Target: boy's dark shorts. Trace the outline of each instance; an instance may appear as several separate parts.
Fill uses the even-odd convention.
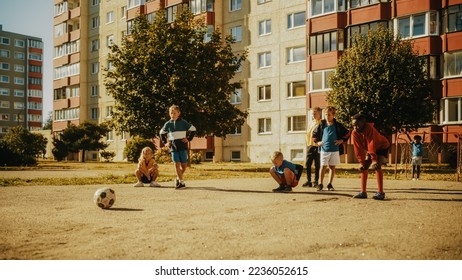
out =
[[[151,179],[149,179],[143,174],[141,177],[141,182],[146,183],[151,183],[152,181],[152,176]]]

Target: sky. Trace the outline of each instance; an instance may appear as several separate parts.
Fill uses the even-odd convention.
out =
[[[54,0],[0,0],[0,21],[3,31],[22,34],[31,36],[41,38],[44,45],[43,68],[43,122],[47,121],[50,110],[52,112],[53,94],[52,76],[53,70],[53,18]]]

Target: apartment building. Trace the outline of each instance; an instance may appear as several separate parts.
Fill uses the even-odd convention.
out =
[[[6,134],[11,127],[20,125],[31,131],[40,130],[42,126],[42,104],[43,94],[42,89],[43,47],[43,43],[41,38],[5,31],[0,24],[0,127],[0,137]]]
[[[111,117],[114,101],[106,92],[103,83],[103,68],[112,67],[107,59],[109,44],[120,44],[123,37],[129,34],[134,18],[139,15],[144,15],[151,21],[158,9],[165,9],[169,20],[173,20],[177,12],[189,8],[196,16],[203,17],[210,31],[218,28],[225,35],[232,35],[236,40],[232,50],[237,53],[248,50],[248,60],[235,75],[234,80],[241,82],[242,87],[229,101],[240,109],[249,111],[249,117],[246,123],[232,134],[224,138],[208,137],[193,140],[192,150],[203,152],[205,160],[268,162],[271,150],[281,150],[291,159],[303,159],[306,104],[305,92],[306,66],[305,0],[288,1],[262,0],[254,1],[226,0],[54,0],[54,27],[55,31],[54,46],[54,109],[53,131],[58,133],[72,123],[76,125],[86,120],[102,122]],[[123,132],[113,131],[108,133],[106,140],[109,145],[108,150],[117,152],[115,160],[123,160],[123,149],[130,136]],[[87,158],[97,160],[99,155],[95,152],[88,152]]]
[[[462,133],[462,4],[462,0],[332,0],[307,0],[308,16],[306,25],[307,39],[309,41],[307,63],[307,79],[308,85],[307,104],[310,111],[315,106],[326,107],[325,93],[329,90],[327,82],[344,50],[349,47],[352,36],[356,34],[367,34],[369,29],[375,30],[379,23],[393,29],[396,34],[401,34],[403,40],[414,39],[414,46],[420,57],[428,62],[427,73],[433,84],[433,98],[438,107],[439,113],[435,118],[435,122],[421,131],[441,133],[443,142],[457,142],[455,133]]]

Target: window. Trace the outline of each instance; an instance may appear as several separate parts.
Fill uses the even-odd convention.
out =
[[[1,62],[0,65],[0,70],[9,70],[10,68],[10,67],[9,63],[7,63]]]
[[[41,54],[33,53],[29,53],[29,59],[31,60],[42,61],[42,57]]]
[[[141,4],[141,1],[143,1],[143,5],[144,3],[144,1],[143,0],[128,0],[128,9],[138,6],[142,5]]]
[[[259,53],[258,56],[258,64],[259,68],[263,68],[270,67],[271,65],[271,52],[265,52],[263,53]]]
[[[288,83],[288,97],[304,97],[306,93],[306,81],[298,81],[296,82],[292,82]]]
[[[258,101],[264,101],[271,100],[271,85],[265,85],[263,86],[259,86],[258,89]]]
[[[381,2],[387,2],[384,0],[349,0],[350,4],[350,8],[356,8],[369,5],[375,4]]]
[[[288,29],[290,29],[298,27],[305,26],[305,11],[302,12],[294,13],[288,15]]]
[[[343,51],[344,47],[344,35],[343,31],[339,30],[340,31],[334,31],[310,36],[310,55],[318,54],[327,52],[336,51]]]
[[[25,54],[21,52],[15,52],[14,55],[15,59],[17,59],[24,60],[25,58]]]
[[[106,38],[106,46],[108,47],[113,45],[114,43],[114,35],[108,35]]]
[[[97,119],[98,119],[98,108],[91,108],[90,112],[91,114],[90,118],[94,120]]]
[[[389,24],[385,21],[376,21],[378,22],[374,22],[358,25],[352,26],[348,28],[347,29],[347,37],[348,35],[347,41],[350,47],[353,43],[353,40],[356,35],[367,35],[370,29],[374,31],[378,29],[379,27],[388,28]],[[342,45],[342,51],[343,49],[343,33],[340,32],[338,33],[339,37],[339,47],[341,43]]]
[[[231,98],[230,103],[233,104],[240,104],[241,102],[242,92],[242,88],[241,90],[240,88],[235,90],[234,94],[231,94]]]
[[[127,6],[123,6],[122,8],[121,6],[121,17],[122,19],[126,18]]]
[[[10,102],[8,101],[0,100],[0,108],[10,108]]]
[[[91,65],[91,73],[93,74],[97,74],[99,71],[99,63],[97,62],[93,63]]]
[[[1,114],[1,121],[9,121],[9,114]]]
[[[233,133],[229,135],[240,135],[242,134],[242,130],[241,126],[237,126],[239,127],[235,127],[235,129]]]
[[[40,66],[33,65],[29,65],[29,72],[40,73],[42,72],[42,67]],[[22,71],[17,71],[20,72],[24,72]]]
[[[444,24],[443,30],[446,32],[451,32],[462,31],[462,4],[451,6],[450,6],[446,9],[444,9],[443,14],[443,26]]]
[[[241,159],[241,155],[240,151],[231,151],[231,160],[234,161],[240,161]]]
[[[233,39],[237,42],[243,41],[242,40],[242,26],[237,26],[230,29],[230,33]]]
[[[9,51],[7,50],[0,50],[0,57],[9,57]]]
[[[29,77],[28,81],[29,81],[30,84],[35,85],[40,85],[42,84],[42,80],[41,78],[37,78]]]
[[[17,97],[24,97],[24,94],[25,96],[24,90],[19,90],[15,89],[14,92],[14,96]]]
[[[258,0],[259,1],[256,3],[261,4],[267,3],[273,1],[271,0]]]
[[[8,131],[9,127],[0,127],[1,131],[0,129],[0,133],[8,133]]]
[[[452,53],[444,53],[444,77],[458,76],[462,76],[462,52],[456,52]]]
[[[242,0],[230,0],[230,10],[231,12],[239,10],[242,8]]]
[[[24,65],[20,65],[16,64],[14,66],[14,71],[17,72],[25,72],[25,68]]]
[[[272,23],[271,19],[267,19],[269,20],[264,20],[259,22],[259,36],[267,35],[271,34],[271,23]]]
[[[113,106],[106,106],[106,118],[108,118],[112,117],[113,111]]]
[[[462,99],[460,98],[447,98],[441,100],[442,116],[442,118],[443,124],[452,123],[458,123],[462,122],[461,108],[462,104]]]
[[[431,11],[424,14],[414,15],[397,19],[397,23],[395,29],[395,33],[400,34],[402,38],[409,38],[425,36],[430,35],[438,35],[438,15],[436,11]]]
[[[306,117],[303,115],[299,116],[294,116],[288,117],[288,132],[299,132],[303,131],[304,132],[306,128]]]
[[[271,119],[269,118],[260,118],[262,119],[258,119],[258,133],[261,134],[267,134],[271,133]]]
[[[106,23],[110,23],[114,22],[114,11],[109,11],[111,12],[107,12],[106,15]]]
[[[94,52],[92,51],[97,51],[99,48],[99,39],[94,39],[96,40],[92,40],[91,43],[91,51]]]
[[[25,82],[24,78],[20,77],[14,77],[14,84],[20,85],[24,85],[24,81]]]
[[[91,88],[91,96],[94,97],[98,96],[99,92],[98,85],[92,85]]]
[[[24,106],[24,102],[14,102],[14,109],[22,109],[26,108]]]
[[[54,71],[54,80],[59,79],[75,75],[78,75],[80,72],[80,63],[75,63],[73,64],[63,65],[63,66],[55,68]]]
[[[310,3],[310,15],[313,16],[317,16],[329,13],[345,11],[346,7],[346,0],[312,0],[308,3]]]
[[[29,90],[28,91],[28,96],[31,97],[38,97],[42,98],[43,96],[43,92],[40,90],[31,89]]]
[[[203,12],[213,12],[213,0],[191,0],[190,3],[190,8],[192,13],[196,15],[199,14]]]
[[[305,158],[304,154],[303,149],[292,149],[290,150],[291,160],[294,161],[304,161],[305,159]]]
[[[419,56],[420,59],[424,61],[425,65],[425,70],[426,76],[430,79],[439,79],[441,78],[440,57],[439,55],[429,55],[425,56]]]
[[[1,75],[0,78],[0,82],[5,83],[9,83],[10,81],[10,77],[6,75]]]
[[[146,16],[147,21],[152,24],[154,21],[155,17],[155,13],[154,12],[152,13],[148,13]]]
[[[24,120],[24,115],[22,114],[16,114],[12,115],[14,116],[13,120],[16,122],[19,122]]]
[[[303,61],[307,60],[306,59],[306,50],[305,46],[300,46],[302,47],[294,47],[287,49],[287,63],[293,63]]]
[[[25,41],[23,40],[15,39],[15,46],[20,48],[24,48],[25,46]]]
[[[92,0],[92,6],[95,6],[99,4],[100,2],[100,0]]]
[[[334,74],[334,70],[324,70],[320,71],[310,72],[309,79],[310,77],[310,92],[315,91],[325,91],[330,89],[328,83],[329,79],[332,74]]]
[[[0,96],[9,96],[10,92],[10,90],[6,88],[0,88]]]
[[[7,37],[0,37],[0,44],[6,45],[10,45],[10,39]]]
[[[28,39],[29,47],[43,49],[43,42],[41,41],[36,40],[32,39]]]
[[[66,32],[67,34],[67,25],[64,23],[60,23],[62,24],[59,24],[55,26],[54,27],[54,37],[58,37],[63,36]]]
[[[92,17],[91,20],[91,28],[94,29],[99,27],[99,16],[95,16],[97,17]]]
[[[114,133],[111,129],[111,131],[108,131],[106,138],[107,141],[113,141],[114,139]]]

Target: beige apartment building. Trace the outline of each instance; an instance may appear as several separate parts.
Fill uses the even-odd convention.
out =
[[[103,83],[103,68],[112,67],[107,59],[110,44],[120,44],[123,37],[128,34],[134,18],[139,15],[144,15],[150,20],[158,9],[164,8],[169,19],[173,19],[177,11],[188,8],[195,14],[204,18],[210,31],[217,27],[225,35],[231,34],[237,40],[232,49],[237,53],[248,50],[248,59],[233,78],[242,83],[242,89],[229,101],[240,109],[250,112],[246,123],[224,139],[210,137],[193,140],[192,149],[201,152],[206,160],[225,161],[268,162],[272,150],[281,150],[289,160],[304,160],[306,116],[306,65],[305,0],[282,1],[272,0],[243,1],[239,0],[70,0],[54,0],[54,29],[55,33],[54,78],[53,131],[56,133],[66,128],[69,123],[78,124],[86,120],[90,120],[100,123],[111,117],[114,101],[107,95]],[[123,132],[113,131],[107,134],[108,150],[116,152],[116,161],[123,161],[123,148],[131,136]],[[87,160],[99,160],[98,152],[88,152]]]
[[[0,24],[0,137],[6,134],[11,127],[18,126],[24,127],[31,131],[36,131],[41,129],[42,125],[42,108],[43,94],[42,90],[43,70],[43,43],[41,38],[5,31]]]

